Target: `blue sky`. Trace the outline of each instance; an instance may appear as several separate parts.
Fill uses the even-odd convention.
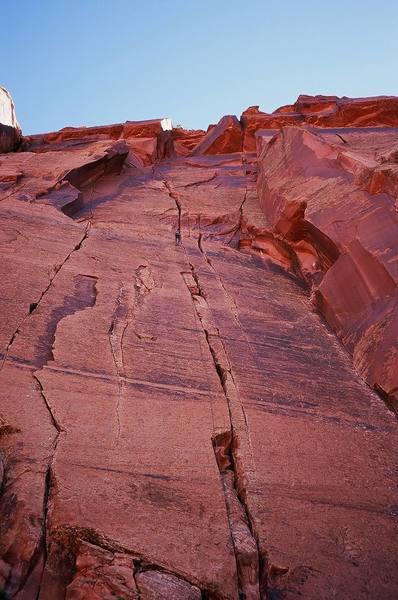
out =
[[[0,0],[1,33],[0,83],[12,92],[16,105],[18,118],[25,134],[55,130],[68,125],[91,125],[159,117],[169,117],[189,128],[205,128],[224,114],[240,114],[247,106],[258,104],[263,110],[271,111],[281,105],[293,102],[300,93],[357,96],[387,94],[398,95],[398,2],[391,0],[378,2],[366,0],[300,1],[249,0],[245,2],[233,0],[145,0]]]

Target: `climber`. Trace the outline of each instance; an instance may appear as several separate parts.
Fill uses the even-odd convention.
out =
[[[181,245],[181,233],[179,228],[178,228],[175,233],[175,242],[176,246]]]

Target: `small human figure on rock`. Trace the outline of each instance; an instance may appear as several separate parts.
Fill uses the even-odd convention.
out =
[[[179,228],[178,228],[175,233],[175,242],[176,246],[182,245],[181,244],[181,233]]]

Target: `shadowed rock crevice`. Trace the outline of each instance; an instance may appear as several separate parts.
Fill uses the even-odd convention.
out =
[[[181,204],[176,193],[172,191],[172,189],[170,183],[166,181],[163,181],[163,185],[164,185],[167,191],[169,196],[175,203],[177,211],[177,227],[180,231],[181,229],[181,218],[182,214],[181,213],[182,209],[181,208]]]
[[[55,439],[54,445],[56,449],[58,439],[58,435],[59,435],[61,431],[65,431],[59,423],[55,416],[53,412],[50,404],[46,396],[44,388],[40,380],[39,376],[39,372],[37,372],[32,375],[36,382],[37,382],[40,393],[45,405],[50,417],[51,422],[57,432]]]
[[[225,501],[237,567],[239,595],[244,600],[256,600],[265,597],[266,582],[263,576],[260,582],[260,556],[256,536],[254,532],[249,510],[246,504],[246,476],[243,469],[239,437],[235,433],[234,415],[237,409],[232,405],[239,402],[238,391],[232,373],[227,354],[218,329],[212,324],[211,310],[207,303],[205,295],[200,285],[198,275],[191,264],[191,273],[182,273],[183,278],[192,297],[193,304],[204,334],[212,360],[226,400],[230,421],[230,430],[214,434],[212,442],[224,492]]]
[[[239,595],[242,600],[255,600],[265,596],[260,595],[259,566],[259,554],[256,540],[251,530],[248,513],[244,503],[238,496],[238,485],[232,448],[233,444],[233,434],[230,430],[213,436],[212,442],[223,488],[232,541],[236,558],[238,579]]]
[[[36,197],[36,202],[47,204],[56,208],[69,217],[76,220],[80,211],[86,207],[87,201],[86,199],[89,191],[98,180],[106,179],[110,176],[120,174],[124,165],[129,152],[128,146],[123,142],[119,142],[106,149],[99,158],[89,161],[70,170],[51,188],[45,191],[38,193]]]
[[[124,395],[126,382],[125,379],[125,369],[123,353],[123,339],[129,323],[129,315],[130,311],[129,304],[129,291],[121,284],[119,288],[118,296],[116,300],[116,306],[108,332],[110,347],[117,377],[118,395],[115,409],[116,413],[117,431],[116,444],[118,446],[121,432],[120,409],[120,404]]]
[[[36,598],[39,599],[44,572],[48,558],[49,546],[49,525],[48,520],[49,508],[49,504],[52,492],[52,488],[54,484],[52,468],[52,461],[47,470],[45,484],[45,492],[43,504],[43,521],[42,538],[40,541],[40,545],[42,548],[42,553],[41,560],[42,564],[40,581],[37,592]],[[54,452],[52,460],[53,461],[57,447],[59,434],[61,430],[59,428],[54,444]]]

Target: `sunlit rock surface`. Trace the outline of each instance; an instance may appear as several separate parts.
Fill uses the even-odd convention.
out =
[[[301,95],[293,105],[286,105],[269,114],[260,111],[258,106],[251,107],[242,113],[241,120],[245,131],[244,150],[255,150],[255,134],[258,129],[265,129],[269,128],[278,129],[284,126],[294,125],[298,126],[309,125],[319,127],[368,127],[372,126],[383,127],[398,126],[398,97],[383,96],[370,98],[358,98],[354,99],[343,97],[319,95],[315,96]]]
[[[21,136],[20,127],[16,118],[15,106],[12,98],[9,92],[4,87],[0,86],[0,153],[9,152],[15,150],[20,142]]]
[[[248,118],[225,117],[207,132],[172,128],[162,119],[91,128],[74,128],[23,138],[22,151],[0,156],[0,236],[2,281],[0,335],[0,480],[0,588],[17,600],[110,599],[218,600],[304,598],[395,599],[398,594],[397,553],[397,421],[391,409],[397,394],[397,223],[396,218],[398,123],[393,99],[299,98],[293,110],[301,114],[335,115],[341,122],[287,126],[283,119],[293,107],[279,109],[279,126]],[[183,243],[176,246],[174,233],[179,226]]]

